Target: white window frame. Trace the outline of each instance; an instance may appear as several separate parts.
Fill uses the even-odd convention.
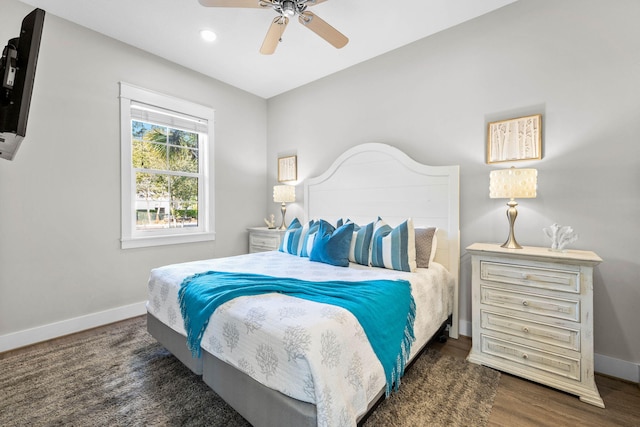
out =
[[[209,164],[213,164],[213,142],[214,112],[213,108],[120,82],[120,117],[121,141],[121,249],[198,242],[215,240],[213,194],[214,185],[213,178],[209,173]],[[132,143],[131,108],[132,102],[142,103],[201,119],[207,120],[207,131],[199,148],[200,168],[198,203],[198,227],[190,228],[170,228],[154,230],[137,230],[133,213],[136,200],[136,189],[135,174],[132,162]]]

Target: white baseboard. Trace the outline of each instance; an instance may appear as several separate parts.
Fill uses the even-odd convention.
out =
[[[594,370],[598,373],[618,378],[635,383],[640,383],[640,363],[635,363],[599,354],[594,354]]]
[[[459,334],[463,336],[470,337],[472,337],[472,322],[465,320],[460,319],[459,324]]]
[[[70,319],[29,329],[0,336],[0,353],[56,338],[89,329],[141,315],[146,314],[146,301],[137,303]]]

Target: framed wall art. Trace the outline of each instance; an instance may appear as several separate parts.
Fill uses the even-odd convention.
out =
[[[487,150],[487,164],[493,163],[528,160],[540,160],[542,157],[542,114],[533,115],[488,123]]]
[[[278,169],[277,176],[278,182],[297,181],[297,156],[278,157]]]

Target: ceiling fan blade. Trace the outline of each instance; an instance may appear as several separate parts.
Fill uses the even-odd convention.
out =
[[[269,55],[274,53],[289,21],[288,17],[282,16],[277,16],[272,22],[271,26],[269,28],[260,50],[261,54]]]
[[[199,0],[200,4],[207,7],[226,7],[249,8],[263,8],[272,6],[272,0]]]
[[[333,27],[313,13],[309,11],[306,11],[299,15],[299,22],[311,30],[338,49],[343,47],[348,43],[349,39]]]
[[[310,6],[314,6],[314,5],[322,3],[328,0],[309,0],[305,3]]]

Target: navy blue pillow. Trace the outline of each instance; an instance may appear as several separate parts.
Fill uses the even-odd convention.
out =
[[[354,228],[354,223],[348,223],[336,229],[329,223],[321,219],[318,232],[315,238],[309,260],[337,266],[349,267],[349,255]]]

